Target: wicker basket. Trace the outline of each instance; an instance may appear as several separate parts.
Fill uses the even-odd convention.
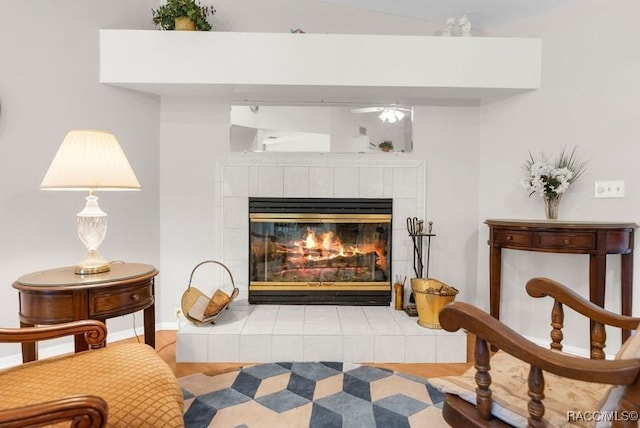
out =
[[[239,290],[236,286],[231,272],[228,267],[219,261],[211,260],[207,260],[197,264],[192,271],[190,277],[188,286],[182,295],[181,304],[183,314],[192,324],[200,326],[214,324],[224,312],[232,301],[237,297]],[[210,263],[216,264],[224,268],[230,279],[233,287],[231,294],[227,294],[223,289],[216,289],[211,297],[192,285],[193,276],[198,268],[203,265]],[[202,305],[204,301],[208,308],[215,306],[215,314],[208,316],[202,320],[195,318],[190,313],[196,305]]]

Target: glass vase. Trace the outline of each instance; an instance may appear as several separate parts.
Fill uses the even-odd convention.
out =
[[[546,219],[551,220],[557,220],[559,215],[560,199],[561,201],[561,194],[555,195],[548,195],[546,193],[543,197],[545,205],[545,211]]]

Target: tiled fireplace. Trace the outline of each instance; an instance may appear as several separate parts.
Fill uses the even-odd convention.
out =
[[[392,209],[389,237],[390,258],[384,280],[384,296],[390,298],[389,286],[397,276],[412,276],[412,244],[406,232],[405,219],[414,216],[425,218],[425,162],[405,154],[364,154],[360,155],[310,154],[234,153],[215,165],[216,173],[214,230],[218,231],[213,250],[214,259],[223,261],[233,273],[241,294],[216,324],[209,327],[197,327],[185,322],[178,333],[176,359],[180,362],[249,362],[338,360],[348,362],[461,362],[466,360],[466,336],[463,332],[451,333],[421,327],[402,311],[397,311],[385,300],[376,303],[383,306],[330,304],[278,302],[248,303],[255,298],[250,292],[250,249],[249,200],[271,198],[283,200],[324,199],[382,199],[391,201]],[[373,267],[374,277],[382,272]],[[305,280],[303,288],[322,286],[313,284],[308,287]]]

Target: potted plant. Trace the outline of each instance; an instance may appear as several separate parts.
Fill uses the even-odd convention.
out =
[[[195,2],[197,0],[167,0],[166,3],[160,6],[156,9],[152,9],[154,24],[165,30],[191,30],[208,31],[212,29],[212,25],[209,21],[209,17],[214,15],[216,11],[212,6],[205,6]]]
[[[382,142],[377,146],[383,151],[386,152],[392,151],[394,147],[392,141],[386,140]]]

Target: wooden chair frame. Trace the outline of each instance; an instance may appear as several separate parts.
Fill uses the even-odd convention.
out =
[[[444,394],[443,417],[451,426],[480,427],[509,427],[491,414],[492,400],[490,365],[491,348],[499,349],[517,358],[530,366],[528,381],[529,396],[528,409],[529,414],[528,423],[530,427],[544,427],[544,371],[576,380],[615,385],[625,385],[626,389],[618,405],[618,411],[640,411],[640,359],[605,360],[604,348],[606,340],[605,325],[635,330],[640,323],[640,318],[619,315],[602,309],[556,281],[545,278],[533,278],[527,282],[526,289],[529,295],[536,298],[548,296],[554,299],[551,317],[551,350],[541,347],[528,340],[482,310],[463,302],[455,302],[447,306],[440,312],[439,319],[443,328],[448,331],[456,331],[462,328],[476,336],[474,356],[476,372],[476,392],[477,406],[473,405],[453,394]],[[557,351],[562,349],[564,314],[564,305],[591,319],[591,359],[569,355]],[[615,420],[612,427],[637,427],[637,421],[625,421]]]
[[[0,426],[9,428],[18,427],[33,427],[69,421],[74,428],[96,428],[106,426],[108,411],[107,403],[100,397],[89,395],[76,395],[55,400],[12,409],[0,410]],[[71,335],[83,335],[90,349],[105,347],[106,341],[107,329],[104,323],[94,320],[83,320],[48,326],[9,329],[5,328],[0,329],[0,343],[25,343],[58,338]]]

